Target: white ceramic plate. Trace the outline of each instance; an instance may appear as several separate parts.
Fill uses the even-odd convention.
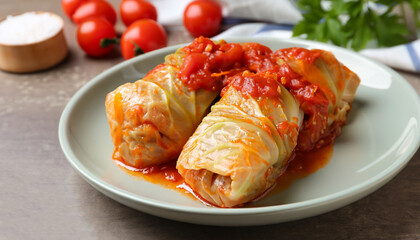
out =
[[[362,81],[357,93],[348,121],[334,147],[333,156],[328,165],[312,175],[297,181],[284,192],[273,194],[246,208],[228,209],[208,207],[193,199],[174,190],[168,189],[134,177],[119,168],[111,159],[113,147],[109,133],[109,127],[106,119],[104,103],[106,94],[121,84],[139,79],[155,66],[163,61],[165,56],[181,46],[176,46],[158,50],[124,62],[100,74],[79,90],[64,109],[59,126],[59,139],[64,153],[71,164],[80,175],[94,187],[114,200],[138,210],[165,218],[193,223],[215,225],[260,225],[294,220],[312,216],[339,208],[357,200],[376,190],[397,174],[408,162],[419,147],[420,139],[419,129],[420,115],[420,102],[418,94],[402,77],[392,70],[345,49],[309,41],[297,40],[282,40],[266,38],[230,38],[227,42],[259,42],[268,46],[273,50],[293,46],[312,48],[320,48],[332,51],[338,59],[359,75]]]

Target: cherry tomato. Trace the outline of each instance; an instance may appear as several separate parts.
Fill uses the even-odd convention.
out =
[[[113,50],[113,45],[105,47],[101,46],[101,40],[104,45],[104,41],[115,39],[117,37],[116,32],[112,24],[107,20],[103,18],[90,18],[78,26],[77,33],[77,39],[80,46],[87,54],[94,57],[98,57],[105,56]]]
[[[114,25],[116,22],[116,17],[117,19],[116,13],[112,5],[107,2],[103,0],[91,0],[89,1],[84,3],[77,8],[72,17],[73,21],[78,25],[90,18],[95,17],[102,17],[106,19],[112,24]]]
[[[183,20],[184,25],[189,32],[195,37],[203,36],[208,38],[217,34],[220,28],[222,17],[222,9],[219,4],[210,0],[197,0],[188,4],[184,11]]]
[[[138,20],[146,18],[151,19],[156,21],[157,19],[157,11],[154,5],[151,3],[145,0],[123,0],[120,5],[120,15],[123,22],[127,27],[133,23],[134,22]]]
[[[80,5],[87,1],[88,0],[62,0],[61,5],[62,3],[62,8],[65,14],[71,19],[74,13]]]
[[[121,38],[121,51],[124,58],[128,59],[133,57],[144,52],[148,52],[157,49],[167,46],[167,37],[165,31],[162,26],[155,21],[150,19],[141,19],[131,24],[126,30],[123,34]]]

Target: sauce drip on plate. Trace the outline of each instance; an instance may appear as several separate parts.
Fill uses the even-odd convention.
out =
[[[275,186],[267,193],[262,196],[263,197],[267,195],[274,194],[285,190],[293,184],[293,182],[305,177],[315,172],[326,165],[332,157],[333,149],[333,145],[331,144],[315,150],[304,152],[297,152],[295,157],[291,162],[284,173],[279,177]],[[177,162],[172,162],[141,169],[135,168],[127,165],[122,161],[114,159],[115,163],[122,169],[132,176],[137,177],[166,188],[172,189],[188,196],[194,199],[197,199],[207,205],[211,205],[204,200],[200,198],[198,194],[194,193],[191,188],[187,185],[179,174],[175,167]]]

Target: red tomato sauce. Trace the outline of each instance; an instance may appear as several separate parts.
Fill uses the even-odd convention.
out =
[[[298,100],[300,107],[305,114],[303,125],[299,133],[297,149],[303,151],[307,151],[322,146],[323,141],[320,141],[325,135],[320,134],[328,128],[328,107],[330,103],[325,94],[318,85],[311,82],[307,79],[294,71],[285,61],[276,69],[276,72],[279,76],[284,87],[290,91],[294,97]],[[276,59],[280,62],[292,58],[307,62],[309,64],[313,64],[314,62],[320,55],[319,51],[296,48],[290,48],[288,49],[282,49],[278,50],[272,54],[272,57]]]
[[[276,51],[275,55],[279,57],[284,59],[287,58],[291,58],[304,61],[310,64],[313,64],[318,57],[319,57],[321,53],[317,50],[310,50],[303,48],[293,47],[291,48],[287,48]]]
[[[272,74],[268,72],[260,74],[255,74],[248,71],[243,72],[235,75],[227,79],[228,85],[221,92],[222,97],[224,93],[228,88],[228,87],[232,86],[241,91],[244,96],[247,96],[248,94],[253,97],[260,97],[262,96],[272,98],[276,98],[280,97],[281,92],[279,90],[279,84],[277,80],[277,74]]]
[[[297,180],[305,177],[317,171],[327,165],[332,156],[333,152],[333,146],[334,145],[330,144],[325,146],[311,151],[305,152],[296,152],[296,156],[294,158],[289,164],[284,174],[281,175],[277,181],[277,183],[273,192],[274,193],[285,190],[292,185],[293,182]]]
[[[271,190],[269,193],[263,195],[262,197],[280,192],[285,190],[289,187],[296,181],[309,175],[315,172],[326,165],[332,157],[333,149],[333,145],[331,144],[315,150],[304,152],[297,152],[295,156],[288,166],[286,170],[278,179],[275,186]],[[176,162],[172,162],[146,168],[140,169],[127,165],[122,161],[114,159],[114,161],[118,166],[129,174],[137,178],[140,178],[150,182],[176,191],[198,200],[209,206],[210,204],[204,200],[189,187],[176,169]]]
[[[256,43],[247,43],[243,45],[244,53],[244,64],[246,68],[250,70],[258,73],[267,71],[276,72],[279,67],[275,60],[272,56],[273,53],[271,49],[266,46]]]
[[[122,160],[118,159],[114,159],[114,161],[120,168],[124,170],[129,174],[136,177],[140,177],[152,183],[161,185],[161,186],[172,189],[179,189],[176,187],[184,183],[184,180],[175,168],[176,162],[171,162],[144,168],[138,168],[128,165]]]
[[[217,44],[207,38],[199,37],[194,40],[193,43],[187,46],[182,49],[186,54],[179,72],[178,75],[181,81],[185,83],[191,90],[204,89],[212,91],[217,91],[221,89],[223,85],[223,80],[225,75],[231,75],[231,73],[235,73],[243,67],[243,50],[241,45],[236,43],[227,43],[223,41]]]

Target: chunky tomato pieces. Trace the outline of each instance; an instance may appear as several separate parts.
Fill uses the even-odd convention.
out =
[[[333,124],[333,126],[328,126],[328,109],[330,102],[323,88],[296,72],[286,63],[288,59],[295,59],[309,65],[313,65],[320,55],[318,51],[296,48],[283,49],[274,52],[266,46],[257,43],[237,44],[229,44],[223,41],[216,44],[207,38],[201,37],[194,40],[192,44],[182,49],[186,54],[178,76],[192,90],[203,88],[209,90],[219,90],[224,86],[232,86],[254,97],[277,97],[279,93],[278,88],[280,83],[291,92],[298,101],[302,110],[306,114],[299,135],[297,148],[302,151],[310,150],[332,142],[341,129],[340,123]],[[245,70],[251,72],[243,72]],[[226,87],[222,92],[226,91]]]
[[[259,97],[277,98],[280,97],[281,91],[279,91],[279,84],[277,80],[277,75],[270,73],[263,73],[257,74],[247,71],[237,74],[233,76],[228,79],[229,83],[229,87],[230,86],[234,87],[243,93],[245,96],[249,94],[250,96],[258,98]],[[224,90],[228,88],[224,88]]]
[[[243,67],[243,50],[241,45],[236,43],[227,43],[223,41],[217,44],[207,38],[201,37],[196,39],[189,46],[182,48],[186,55],[180,70],[178,74],[179,78],[193,90],[199,89],[201,88],[214,91],[222,88],[224,78],[233,74]]]

